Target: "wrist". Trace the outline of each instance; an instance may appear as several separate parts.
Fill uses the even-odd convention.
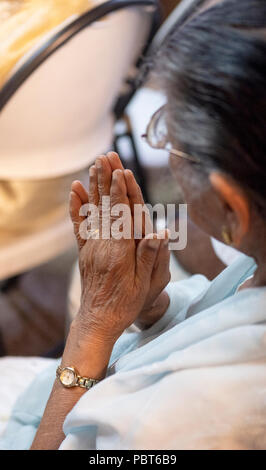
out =
[[[115,333],[114,329],[108,324],[111,317],[112,319],[112,313],[101,310],[101,315],[96,312],[81,307],[78,313],[74,319],[71,324],[70,332],[73,337],[79,338],[79,342],[81,345],[84,343],[92,342],[93,344],[101,346],[105,348],[113,348],[113,347],[120,335]],[[100,316],[100,319],[96,318]]]
[[[114,342],[107,339],[106,340],[94,331],[84,331],[81,324],[77,321],[74,320],[71,326],[62,358],[61,364],[63,367],[74,366],[78,370],[81,375],[88,376],[95,379],[100,379],[104,377],[107,369],[114,344]]]
[[[73,326],[79,333],[80,337],[87,341],[87,338],[93,338],[95,342],[110,345],[112,348],[123,332],[125,328],[122,322],[123,317],[122,313],[119,313],[118,305],[112,309],[103,307],[93,308],[94,309],[89,308],[86,302],[82,301],[79,311],[73,322]]]

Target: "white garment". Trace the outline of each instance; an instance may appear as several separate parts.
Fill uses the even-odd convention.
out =
[[[164,317],[146,333],[126,335],[118,342],[112,359],[116,361],[111,375],[82,397],[67,417],[64,426],[66,437],[59,449],[266,449],[266,288],[250,289],[235,293],[238,285],[254,271],[251,260],[242,256],[210,284],[202,275],[169,286],[171,301],[170,308]]]
[[[54,360],[37,357],[4,357],[0,359],[1,394],[0,405],[0,437],[1,437],[5,429],[11,414],[12,409],[19,395],[24,392],[36,375],[48,367]]]
[[[234,262],[240,255],[241,257],[241,252],[240,252],[234,248],[223,243],[212,237],[211,236],[211,241],[215,252],[216,254],[226,266],[228,266]]]
[[[126,333],[119,339],[114,348],[106,378],[82,396],[64,422],[64,432],[66,437],[62,443],[60,449],[231,449],[266,449],[266,288],[246,289],[237,293],[238,286],[253,273],[256,267],[254,262],[249,258],[242,256],[211,283],[201,275],[169,285],[170,305],[164,317],[149,329],[140,333]],[[56,361],[48,372],[38,377],[27,392],[16,405],[12,419],[0,447],[6,449],[29,449],[39,423],[55,377]]]

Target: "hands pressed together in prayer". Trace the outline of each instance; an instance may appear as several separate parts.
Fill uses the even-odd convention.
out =
[[[111,212],[116,204],[122,204],[128,208],[129,222],[133,222],[135,204],[144,205],[142,194],[131,171],[124,169],[117,154],[112,152],[97,158],[96,163],[90,169],[90,183],[88,192],[78,180],[72,184],[70,199],[70,213],[79,249],[79,260],[82,288],[80,309],[71,326],[61,363],[62,367],[75,366],[81,375],[97,379],[104,379],[114,344],[125,329],[134,323],[142,329],[149,327],[161,318],[169,306],[169,296],[164,290],[170,279],[169,266],[168,231],[159,236],[152,233],[152,225],[149,219],[150,234],[144,238],[144,217],[140,218],[139,225],[131,225],[131,237],[118,239],[113,236],[111,229],[108,237],[102,238],[103,196],[110,196]],[[84,389],[77,387],[66,389],[56,380],[31,449],[58,449],[64,437],[63,424],[66,416],[84,393]],[[98,208],[98,229],[89,231],[89,239],[83,239],[81,228],[85,218],[81,215],[86,204],[92,204]],[[136,232],[140,235],[140,239],[133,239]],[[119,217],[112,214],[112,222]]]
[[[133,219],[131,225],[131,239],[114,239],[110,230],[110,239],[101,239],[101,222],[99,226],[98,240],[93,237],[85,240],[80,237],[80,225],[84,219],[79,215],[81,206],[89,203],[98,207],[100,220],[102,216],[101,208],[103,196],[110,196],[110,205],[111,209],[118,204],[125,204],[130,208],[129,215],[133,218],[135,204],[144,205],[142,193],[131,171],[124,169],[117,154],[112,152],[105,156],[98,157],[95,164],[90,169],[90,181],[88,193],[79,181],[73,182],[70,200],[70,212],[79,247],[79,259],[82,287],[81,306],[77,321],[82,323],[83,330],[93,331],[95,335],[107,340],[116,341],[126,328],[135,323],[140,327],[148,327],[157,320],[165,313],[169,302],[168,295],[163,290],[170,280],[169,265],[168,234],[164,232],[159,235],[165,238],[158,239],[156,234],[152,234],[152,222],[148,220],[150,235],[146,238],[135,240],[133,230]],[[144,235],[144,218],[140,220],[141,226],[135,227],[135,231]]]

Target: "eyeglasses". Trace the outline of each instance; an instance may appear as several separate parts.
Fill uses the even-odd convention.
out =
[[[147,127],[146,134],[142,135],[142,138],[147,142],[149,146],[155,149],[161,149],[169,151],[172,154],[178,157],[198,163],[200,163],[200,160],[181,151],[173,148],[171,144],[168,139],[168,132],[166,122],[166,109],[164,105],[155,112],[152,117]]]

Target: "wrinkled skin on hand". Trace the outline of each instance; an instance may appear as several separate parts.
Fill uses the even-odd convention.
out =
[[[80,238],[79,228],[83,218],[79,216],[79,210],[82,204],[89,202],[96,205],[101,210],[102,197],[110,194],[111,202],[111,207],[118,203],[126,204],[132,209],[135,203],[143,203],[141,192],[131,172],[124,170],[118,156],[112,152],[106,156],[99,157],[96,162],[96,166],[90,168],[90,183],[89,194],[79,182],[73,182],[70,203],[70,211],[79,248],[79,259],[82,287],[81,309],[78,316],[85,331],[89,330],[102,337],[112,337],[115,341],[125,329],[137,320],[137,325],[141,327],[149,326],[154,320],[163,315],[169,304],[168,295],[162,291],[169,280],[169,259],[168,240],[158,240],[155,235],[143,240],[125,239],[116,240],[112,238],[106,240],[91,238],[87,241]]]
[[[80,270],[83,281],[82,292],[82,306],[81,315],[85,315],[87,327],[101,333],[105,336],[111,334],[117,337],[135,321],[144,306],[150,287],[152,267],[156,256],[157,246],[144,250],[141,256],[136,257],[136,250],[134,240],[92,240],[83,247],[80,254]],[[149,249],[151,253],[146,253]]]

